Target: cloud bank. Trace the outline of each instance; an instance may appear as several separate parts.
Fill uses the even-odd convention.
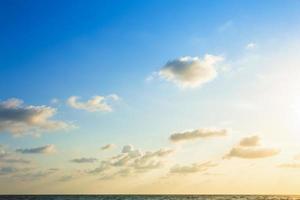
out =
[[[183,57],[169,61],[159,70],[158,75],[162,78],[168,81],[175,83],[178,87],[183,88],[193,88],[201,86],[205,83],[211,81],[217,76],[216,65],[224,59],[223,57],[206,54],[204,58],[194,57]]]
[[[80,110],[84,110],[90,112],[110,112],[113,110],[111,106],[107,103],[111,101],[116,101],[120,98],[115,94],[110,94],[112,95],[104,96],[95,96],[85,102],[79,101],[80,97],[76,96],[72,96],[68,98],[67,103],[70,107]]]
[[[67,123],[62,121],[51,120],[50,118],[54,116],[58,112],[54,108],[46,106],[31,106],[33,105],[27,106],[23,105],[23,101],[19,99],[12,98],[5,101],[0,101],[0,132],[4,132],[6,131],[15,135],[21,135],[29,132],[38,133],[45,131],[52,131],[69,128],[71,126]]]
[[[225,136],[229,133],[228,132],[226,129],[198,129],[194,130],[177,133],[172,134],[169,138],[172,142],[176,142],[190,140],[201,139],[215,137],[220,137]]]

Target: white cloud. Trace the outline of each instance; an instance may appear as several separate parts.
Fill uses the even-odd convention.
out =
[[[51,154],[56,152],[56,149],[54,145],[52,144],[48,144],[50,145],[40,146],[42,147],[29,148],[21,149],[17,149],[16,152],[24,154]]]
[[[23,101],[19,99],[12,98],[5,101],[0,102],[0,132],[4,132],[6,131],[11,133],[15,135],[20,135],[29,133],[33,133],[38,134],[43,131],[52,131],[69,128],[70,126],[69,124],[62,121],[50,120],[56,113],[56,109],[48,106],[27,106],[23,105]]]
[[[202,128],[204,129],[199,129],[188,131],[177,133],[172,134],[169,139],[173,142],[177,142],[182,141],[199,139],[204,138],[219,137],[226,136],[228,131],[225,129],[206,129]]]
[[[15,135],[20,135],[25,134],[31,132],[38,134],[44,131],[53,131],[61,129],[66,129],[71,127],[71,125],[67,123],[62,121],[53,120],[49,119],[54,116],[57,112],[55,108],[50,107],[46,106],[31,106],[33,105],[27,106],[23,105],[23,101],[19,99],[12,98],[5,101],[0,102],[0,132],[4,132],[6,131],[11,133]]]
[[[206,162],[204,163],[194,163],[190,165],[176,165],[171,168],[170,171],[171,174],[188,174],[192,173],[201,172],[208,170],[209,168],[217,166],[217,164],[210,162]]]
[[[253,49],[257,47],[257,44],[252,42],[250,43],[248,43],[245,48],[248,50]]]
[[[158,75],[162,78],[166,80],[174,83],[181,88],[193,88],[202,86],[205,83],[210,81],[216,77],[217,75],[216,65],[224,59],[223,57],[206,54],[203,59],[198,57],[182,57],[168,62],[159,70]]]
[[[110,112],[113,110],[111,106],[111,105],[108,104],[109,101],[115,101],[119,100],[119,97],[115,94],[110,94],[112,95],[104,96],[95,96],[85,102],[83,102],[77,101],[81,98],[80,97],[74,96],[69,97],[67,101],[67,104],[71,107],[76,109],[83,110],[90,112]]]

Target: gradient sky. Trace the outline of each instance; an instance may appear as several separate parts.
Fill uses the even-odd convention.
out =
[[[50,0],[0,0],[0,193],[209,193],[271,193],[300,194],[300,146],[300,78],[300,1],[286,0],[245,1],[177,0],[152,1]]]

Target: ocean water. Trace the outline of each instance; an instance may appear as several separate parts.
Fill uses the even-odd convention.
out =
[[[273,195],[7,195],[0,195],[0,200],[300,200],[300,196],[295,196]]]

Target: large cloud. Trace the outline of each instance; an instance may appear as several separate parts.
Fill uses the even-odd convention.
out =
[[[164,79],[170,81],[174,83],[178,86],[182,88],[193,88],[198,87],[209,81],[213,80],[217,75],[216,64],[223,60],[223,57],[211,55],[206,54],[203,59],[198,57],[182,57],[168,62],[159,70],[158,75]]]
[[[217,164],[210,162],[206,162],[204,163],[194,163],[190,165],[176,165],[171,168],[170,171],[171,174],[188,174],[192,173],[201,172],[208,170],[209,168],[217,166]]]
[[[182,141],[199,139],[203,138],[218,137],[226,136],[228,131],[225,129],[206,129],[202,128],[204,129],[199,129],[188,131],[177,133],[172,134],[169,139],[173,142],[177,142]]]
[[[234,157],[246,159],[254,159],[270,157],[279,154],[280,150],[276,148],[272,148],[262,147],[259,146],[260,140],[261,139],[257,136],[252,136],[248,137],[242,138],[238,145],[232,148],[228,154],[223,157],[226,158],[230,158]]]
[[[24,154],[51,154],[56,152],[56,149],[54,145],[50,144],[49,145],[41,146],[42,147],[31,148],[21,149],[17,149],[16,152]]]
[[[111,94],[113,95],[103,96],[95,96],[85,102],[80,102],[79,99],[81,97],[73,96],[69,97],[67,101],[67,104],[71,107],[76,109],[83,110],[90,112],[111,112],[112,110],[112,106],[107,103],[112,100],[115,101],[119,99],[119,97],[115,94]]]
[[[125,145],[120,153],[110,158],[101,161],[100,166],[90,171],[91,174],[100,174],[102,175],[101,179],[105,179],[112,178],[119,176],[125,176],[136,173],[148,172],[148,171],[160,168],[163,164],[164,158],[169,155],[174,151],[170,149],[160,149],[156,151],[150,151],[144,152],[138,149],[136,149],[131,145]]]
[[[56,109],[51,107],[45,106],[31,106],[33,105],[27,106],[23,105],[23,101],[21,100],[12,98],[5,101],[0,102],[0,132],[6,131],[18,135],[24,134],[29,132],[38,133],[42,131],[54,131],[60,129],[65,129],[71,126],[63,121],[50,120],[56,113]]]

